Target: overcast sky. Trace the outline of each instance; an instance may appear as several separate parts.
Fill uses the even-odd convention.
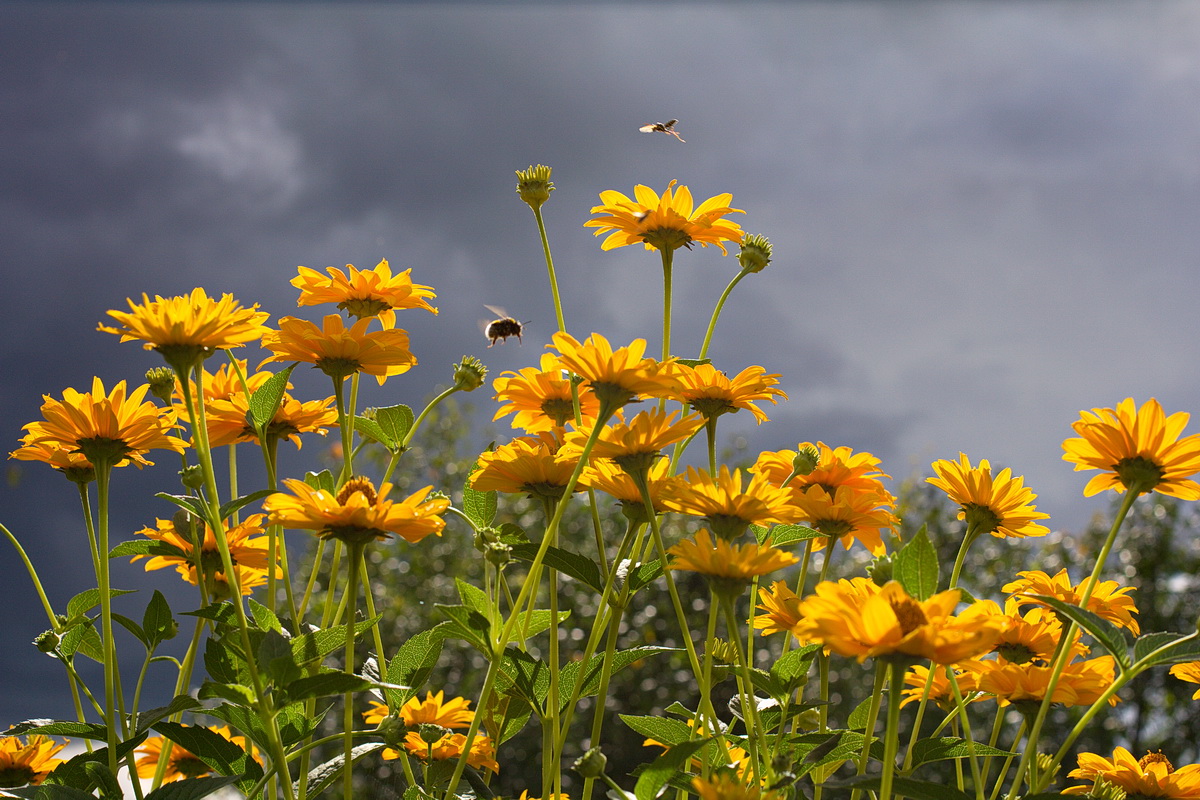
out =
[[[1024,474],[1054,526],[1077,531],[1106,501],[1081,498],[1086,479],[1061,461],[1061,445],[1080,409],[1157,396],[1168,411],[1200,410],[1197,328],[1200,184],[1200,6],[1193,2],[840,2],[827,3],[550,5],[0,4],[0,304],[0,419],[11,450],[46,394],[142,376],[153,356],[94,329],[106,311],[141,293],[230,292],[279,316],[296,314],[295,267],[372,266],[382,257],[438,290],[439,317],[413,311],[403,316],[421,365],[367,402],[419,404],[464,353],[481,355],[494,373],[535,364],[556,324],[531,214],[514,194],[514,169],[551,164],[558,189],[545,209],[571,330],[580,338],[597,330],[619,344],[641,335],[657,352],[660,271],[656,255],[635,247],[604,253],[584,223],[601,190],[681,181],[699,198],[732,191],[742,227],[774,242],[775,262],[740,285],[726,309],[711,356],[730,373],[755,363],[780,374],[791,401],[770,410],[771,424],[738,420],[756,452],[813,440],[873,451],[896,478],[929,473],[929,461],[965,453]],[[73,487],[41,464],[24,464],[19,483],[0,489],[0,515],[47,574],[66,564],[58,605],[91,580]],[[0,547],[0,585],[12,611],[0,617],[0,675],[29,691],[0,693],[0,727],[25,716],[69,714],[47,661],[24,644],[46,626],[24,571],[6,544]],[[709,247],[676,256],[676,351],[695,356],[714,301],[738,265]],[[148,499],[116,512],[117,539],[166,512],[149,495],[174,481],[170,457],[155,471],[121,470],[118,484]],[[525,340],[486,350],[477,327],[485,303],[504,306],[528,324]],[[636,132],[639,125],[671,117],[687,142]]]

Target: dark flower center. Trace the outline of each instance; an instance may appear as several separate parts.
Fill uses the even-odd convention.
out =
[[[354,477],[347,481],[340,491],[336,499],[339,505],[346,505],[351,497],[356,493],[362,495],[366,500],[369,505],[375,505],[377,498],[376,491],[370,479],[363,477]]]
[[[901,627],[902,633],[906,636],[920,627],[928,624],[928,620],[918,602],[910,598],[905,597],[888,600]]]

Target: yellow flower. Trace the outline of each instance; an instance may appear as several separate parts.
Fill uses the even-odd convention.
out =
[[[429,691],[423,701],[415,696],[409,699],[401,708],[398,715],[407,727],[415,727],[424,723],[432,724],[451,729],[467,729],[474,718],[474,712],[469,709],[470,701],[463,698],[452,698],[449,702],[445,700],[444,692],[440,691],[435,694]],[[369,724],[379,724],[389,713],[386,705],[372,701],[370,710],[363,712],[364,721]]]
[[[750,471],[767,475],[773,485],[781,486],[785,484],[796,493],[803,493],[809,486],[820,485],[831,495],[840,487],[850,487],[878,494],[882,497],[891,498],[880,479],[892,477],[879,469],[880,460],[868,452],[853,453],[851,448],[843,446],[832,448],[822,442],[800,442],[796,449],[761,453]],[[802,453],[815,451],[817,455],[815,462],[809,462],[807,471],[801,472],[796,469],[797,458]]]
[[[1073,585],[1065,568],[1052,577],[1041,571],[1023,571],[1017,573],[1019,579],[1003,586],[1001,591],[1017,595],[1014,599],[1019,605],[1039,603],[1034,599],[1022,595],[1041,595],[1050,596],[1069,604],[1078,606],[1082,597],[1082,583]],[[1086,609],[1121,627],[1128,628],[1136,637],[1140,632],[1140,627],[1132,615],[1138,612],[1133,600],[1128,594],[1133,591],[1133,587],[1120,587],[1116,581],[1099,581],[1095,586]]]
[[[988,459],[981,460],[978,467],[972,467],[966,455],[961,453],[958,461],[939,460],[931,464],[938,478],[927,478],[927,482],[945,491],[953,502],[962,506],[957,518],[968,522],[968,530],[978,533],[986,532],[997,538],[1020,538],[1046,535],[1050,530],[1034,521],[1049,518],[1048,514],[1036,511],[1036,506],[1031,503],[1038,496],[1023,485],[1023,477],[1013,478],[1008,467],[993,477]]]
[[[424,701],[412,697],[401,708],[398,715],[407,730],[404,740],[404,747],[407,752],[425,761],[430,754],[434,760],[451,760],[459,757],[466,740],[463,734],[451,733],[451,729],[468,729],[474,717],[467,699],[455,698],[445,701],[443,691],[436,694],[429,692]],[[476,736],[472,744],[468,764],[498,772],[494,743],[487,736]],[[362,715],[368,724],[380,724],[388,715],[388,708],[382,704],[372,701],[371,708]],[[446,729],[446,734],[431,745],[422,739],[417,729],[422,725],[433,725]],[[398,758],[400,754],[396,750],[390,748],[383,750],[383,757],[388,760]]]
[[[415,544],[430,534],[440,535],[445,523],[440,515],[449,507],[449,500],[443,497],[425,500],[432,487],[425,487],[402,501],[396,502],[386,500],[393,484],[383,483],[377,494],[371,481],[364,477],[355,477],[345,483],[336,496],[322,489],[315,489],[302,481],[293,479],[283,480],[293,494],[275,493],[264,500],[263,507],[270,515],[269,522],[290,529],[311,529],[323,538],[337,538],[350,543],[360,543],[395,535]]]
[[[522,792],[518,799],[519,800],[540,800],[540,798],[531,796],[528,794],[528,790],[522,790]],[[570,800],[569,794],[565,793],[553,795],[551,796],[556,800]]]
[[[754,475],[743,489],[741,469],[736,469],[731,473],[723,464],[715,480],[706,471],[688,467],[685,480],[666,488],[663,501],[669,510],[696,516],[706,517],[718,535],[728,539],[741,534],[749,524],[762,525],[795,522],[799,519],[799,512],[790,502],[790,494],[785,490],[772,486],[763,475]]]
[[[708,778],[698,777],[692,778],[692,787],[696,794],[703,800],[775,800],[779,797],[778,793],[771,791],[764,791],[760,786],[748,785],[740,778],[724,773],[719,772],[713,774]]]
[[[806,522],[813,528],[823,533],[824,537],[813,540],[813,551],[822,550],[830,539],[839,539],[847,549],[858,540],[874,555],[881,555],[887,550],[882,538],[883,531],[895,528],[899,523],[892,510],[895,501],[891,493],[861,489],[852,484],[837,487],[832,494],[821,484],[811,484],[789,495],[791,502],[798,512],[798,520]]]
[[[301,402],[285,392],[266,431],[268,440],[288,439],[300,449],[301,443],[299,434],[314,432],[324,436],[329,428],[337,425],[337,411],[334,406],[335,398],[331,396],[325,399]],[[206,419],[210,446],[215,447],[244,442],[257,441],[255,430],[248,423],[249,403],[244,393],[237,393],[227,399],[211,401],[206,408]]]
[[[769,589],[764,587],[759,589],[759,599],[763,602],[756,607],[766,613],[754,615],[753,625],[765,635],[782,632],[795,633],[796,629],[801,617],[799,609],[800,599],[783,581],[775,581]],[[862,581],[867,579],[856,579]]]
[[[395,309],[422,308],[437,315],[438,309],[429,304],[426,299],[437,297],[432,287],[412,283],[410,269],[394,276],[387,261],[383,258],[373,270],[360,270],[347,263],[347,274],[334,267],[327,267],[328,277],[311,268],[300,266],[298,275],[290,283],[301,291],[297,306],[308,306],[326,303],[337,303],[339,308],[358,318],[378,317],[383,328],[390,329],[395,326]]]
[[[30,735],[23,740],[17,736],[0,736],[0,790],[28,785],[39,785],[51,771],[65,760],[53,757],[65,747],[66,743],[58,744],[48,737],[37,735]]]
[[[1180,411],[1167,417],[1158,401],[1152,398],[1137,409],[1132,398],[1126,398],[1115,409],[1101,408],[1081,412],[1081,419],[1071,425],[1081,437],[1064,440],[1064,460],[1075,464],[1075,471],[1099,469],[1105,472],[1092,478],[1084,489],[1084,496],[1092,496],[1108,488],[1119,493],[1131,488],[1140,493],[1154,491],[1184,500],[1200,500],[1200,484],[1189,478],[1200,470],[1200,435],[1180,436],[1190,416]]]
[[[673,362],[660,363],[653,358],[643,358],[646,342],[642,339],[635,339],[629,346],[613,350],[607,339],[595,332],[582,344],[569,334],[561,331],[553,334],[551,346],[559,351],[558,366],[584,379],[585,385],[595,392],[601,403],[608,402],[616,408],[639,397],[668,397],[677,392],[680,385],[677,368]]]
[[[661,450],[692,435],[704,425],[703,419],[698,415],[688,415],[676,420],[677,413],[655,408],[639,412],[627,423],[622,420],[603,428],[590,453],[592,459],[611,459],[624,467],[643,462],[646,467]],[[589,435],[583,430],[568,434],[564,448],[575,455],[581,454]]]
[[[625,514],[640,522],[648,521],[640,490],[628,473],[613,462],[602,458],[588,465],[581,474],[581,482],[590,488],[604,493],[618,500]],[[656,515],[667,511],[662,500],[664,487],[677,481],[676,477],[668,475],[669,459],[657,459],[650,468],[646,480],[653,510]]]
[[[928,667],[921,665],[912,665],[904,677],[907,688],[902,691],[901,707],[913,702],[919,702],[926,694],[926,686],[930,672]],[[936,703],[942,710],[949,711],[954,707],[954,695],[945,667],[939,667],[933,671],[934,680],[928,692],[928,699]],[[974,673],[955,667],[954,674],[960,696],[965,698],[976,690]],[[977,702],[983,698],[976,697],[972,702]]]
[[[515,411],[512,428],[520,428],[532,434],[564,426],[574,419],[574,412],[571,382],[557,365],[558,359],[551,353],[542,353],[540,368],[527,367],[517,372],[506,371],[494,380],[495,399],[503,404],[496,412],[492,420],[498,420]],[[599,410],[599,401],[594,393],[579,392],[582,429],[590,430]]]
[[[995,661],[973,661],[964,663],[963,667],[977,674],[976,690],[994,696],[1002,707],[1011,703],[1036,707],[1045,697],[1053,667],[1031,663],[1023,664],[1003,663]],[[1065,666],[1052,694],[1051,702],[1067,706],[1092,705],[1115,681],[1114,661],[1111,656],[1102,656],[1094,659],[1069,663]],[[1108,701],[1110,705],[1116,705],[1117,699],[1114,694]]]
[[[1173,665],[1170,670],[1170,674],[1182,680],[1187,682],[1200,684],[1200,661],[1189,662]],[[1193,694],[1192,699],[1200,699],[1200,689]]]
[[[165,298],[156,295],[153,301],[145,293],[141,305],[129,300],[130,312],[110,310],[106,312],[123,327],[98,326],[100,331],[121,335],[121,341],[142,340],[144,349],[158,349],[170,362],[175,354],[189,352],[193,355],[240,346],[259,339],[267,330],[264,325],[270,314],[257,311],[258,304],[244,309],[231,294],[224,294],[219,301],[209,297],[204,289],[196,288],[188,295]]]
[[[680,401],[691,405],[694,410],[708,418],[743,409],[750,410],[759,424],[768,420],[766,413],[754,403],[759,400],[767,400],[776,405],[779,398],[787,399],[787,394],[783,390],[776,388],[780,374],[766,374],[762,366],[752,366],[745,369],[732,379],[709,364],[700,364],[694,367],[680,366],[679,371],[682,387],[677,397]]]
[[[346,329],[340,316],[335,314],[325,316],[322,329],[308,321],[291,317],[280,319],[280,331],[268,331],[262,338],[263,347],[275,353],[260,363],[298,361],[313,364],[338,382],[356,371],[375,376],[381,386],[387,377],[404,373],[418,362],[409,350],[409,339],[406,331],[396,329],[368,332],[369,319],[358,320],[350,329]]]
[[[564,452],[556,432],[544,432],[535,437],[521,437],[492,451],[482,453],[478,460],[478,468],[470,478],[471,486],[479,491],[497,491],[509,493],[522,493],[554,499],[560,499],[578,462],[577,454]],[[575,491],[585,488],[581,481],[576,484]]]
[[[149,737],[137,750],[135,766],[139,778],[152,778],[155,774],[160,756],[164,745],[169,748],[168,765],[163,781],[165,783],[215,774],[215,770],[197,756],[179,745],[159,737]],[[245,737],[234,734],[228,726],[203,726],[245,750],[249,747],[251,756],[262,765],[262,758],[255,747],[249,745]]]
[[[182,453],[185,447],[184,441],[168,434],[177,420],[173,411],[160,409],[152,402],[144,400],[149,387],[145,384],[127,395],[125,381],[118,382],[108,393],[99,377],[93,379],[91,392],[81,393],[71,388],[65,389],[61,401],[45,395],[41,410],[44,420],[26,424],[22,450],[13,453],[10,457],[29,459],[39,454],[61,450],[71,453],[82,453],[92,465],[102,459],[115,466],[133,463],[140,467],[151,463],[143,455],[151,449],[164,449]]]
[[[748,582],[753,578],[796,563],[798,559],[793,555],[768,545],[760,545],[753,542],[740,545],[734,545],[719,538],[715,540],[707,530],[702,529],[695,534],[694,540],[683,540],[666,551],[675,558],[668,564],[670,569],[693,571],[717,578]]]
[[[22,439],[22,445],[10,454],[10,458],[29,461],[38,461],[48,464],[73,482],[85,484],[95,480],[95,471],[93,466],[82,453],[69,450],[53,442],[34,442],[35,433],[27,432]]]
[[[1058,646],[1063,633],[1063,626],[1057,615],[1045,607],[1036,606],[1021,614],[1020,609],[1021,605],[1016,598],[1008,598],[1003,611],[992,601],[979,601],[992,613],[1003,619],[1007,625],[994,649],[1002,663],[1049,665]],[[1085,656],[1090,649],[1081,643],[1081,631],[1076,628],[1071,645],[1070,654],[1072,658]]]
[[[226,537],[231,559],[234,565],[242,595],[250,595],[254,588],[267,584],[267,573],[270,556],[267,537],[262,526],[264,514],[253,514],[239,524],[226,530]],[[196,586],[197,581],[193,542],[190,533],[177,531],[173,520],[157,519],[155,528],[144,528],[136,532],[177,549],[178,554],[134,555],[131,562],[148,559],[144,566],[147,572],[172,566],[184,580]],[[219,597],[228,597],[230,593],[215,535],[210,527],[205,526],[204,540],[201,545],[201,564],[210,589]],[[276,565],[276,577],[282,577],[282,570]]]
[[[1078,755],[1078,768],[1069,773],[1068,777],[1089,781],[1090,785],[1068,787],[1063,792],[1069,794],[1090,794],[1098,779],[1102,778],[1108,785],[1120,788],[1131,798],[1200,798],[1200,765],[1190,764],[1177,769],[1171,763],[1169,759],[1160,752],[1147,754],[1140,759],[1135,759],[1129,751],[1118,746],[1113,752],[1111,759],[1087,751]]]
[[[929,659],[939,664],[950,664],[974,657],[992,649],[1004,626],[976,603],[956,616],[952,613],[959,602],[960,592],[955,590],[939,593],[923,601],[910,597],[897,582],[891,581],[873,592],[865,585],[850,588],[843,583],[823,582],[816,587],[816,594],[802,600],[798,609],[801,617],[796,629],[800,635],[822,643],[836,653],[857,658],[860,663],[869,657]]]
[[[706,246],[712,243],[726,253],[723,242],[740,243],[745,232],[735,223],[721,218],[728,214],[745,212],[728,206],[733,196],[727,192],[708,199],[694,209],[691,191],[685,186],[675,187],[677,182],[672,180],[661,197],[645,185],[636,185],[634,200],[615,190],[600,192],[601,205],[592,208],[590,213],[604,215],[584,223],[585,227],[597,228],[595,235],[611,233],[602,244],[602,250],[608,250],[641,242],[648,249],[671,251],[681,246],[690,247],[693,242]]]

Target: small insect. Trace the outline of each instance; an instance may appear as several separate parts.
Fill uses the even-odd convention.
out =
[[[678,121],[677,119],[671,119],[664,123],[660,122],[646,124],[640,127],[638,131],[647,133],[656,132],[662,132],[674,136],[681,142],[685,142],[680,135],[674,128]]]
[[[521,342],[524,324],[512,317],[502,308],[485,304],[485,308],[498,317],[492,321],[484,323],[484,336],[490,340],[488,347],[491,348],[498,340],[503,344],[509,337],[514,336]]]

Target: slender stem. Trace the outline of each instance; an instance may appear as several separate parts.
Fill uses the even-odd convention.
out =
[[[431,411],[444,400],[454,393],[460,390],[458,386],[451,386],[432,399],[416,418],[400,444],[399,448],[401,452],[409,446],[418,428]]]
[[[733,645],[739,667],[738,682],[743,714],[743,721],[746,728],[746,740],[751,762],[750,785],[756,785],[757,780],[766,775],[762,761],[762,753],[765,748],[764,733],[758,714],[757,705],[747,654],[743,652],[732,598],[721,594],[719,601],[724,613],[729,642]]]
[[[45,592],[38,574],[26,552],[13,534],[4,525],[0,523],[0,532],[2,532],[17,551],[34,585],[50,624],[51,628],[57,630],[59,626],[56,616]]]
[[[341,440],[343,465],[338,482],[339,487],[353,476],[353,410],[348,410],[345,401],[344,378],[335,378],[333,382],[338,416],[338,423]],[[356,380],[359,373],[355,373]]]
[[[116,745],[123,737],[123,732],[118,732],[116,714],[116,654],[113,632],[108,550],[109,522],[109,484],[112,466],[106,459],[94,464],[98,488],[97,559],[98,571],[97,578],[101,602],[102,638],[105,693],[104,716],[106,732],[108,766],[113,775],[117,774],[118,767]]]
[[[882,660],[876,659],[874,684],[870,704],[868,708],[868,717],[864,732],[863,746],[857,769],[857,775],[865,775],[870,758],[870,747],[873,740],[883,693],[884,684],[887,676],[886,665]],[[854,789],[851,794],[851,800],[857,800],[861,795],[861,789]]]
[[[885,735],[883,769],[878,800],[891,800],[892,785],[895,768],[898,745],[900,697],[903,689],[906,666],[902,661],[897,660],[890,664],[890,684],[888,692],[888,714]]]
[[[713,415],[706,418],[705,426],[710,475],[717,475],[716,442],[716,438],[717,416]]]
[[[699,355],[700,360],[706,358],[713,334],[719,317],[726,301],[733,289],[750,271],[743,269],[735,276],[727,286],[721,295],[714,309]]]
[[[672,279],[673,249],[667,248],[661,250],[664,281],[664,291],[662,360],[665,361],[671,357],[671,326],[672,304]]]
[[[345,672],[353,676],[355,664],[355,627],[357,608],[357,598],[364,547],[363,542],[350,542],[348,546],[348,556],[347,560],[348,578],[346,589],[348,615],[346,628],[345,647]],[[352,733],[355,721],[354,714],[354,691],[349,691],[344,694],[343,737],[344,746],[343,777],[343,800],[353,800],[353,740]]]
[[[546,231],[540,207],[534,207],[533,211],[538,227],[546,263],[559,331],[566,332],[566,326],[553,261]]]
[[[977,800],[984,800],[984,785],[979,763],[975,748],[975,743],[964,699],[959,688],[953,667],[944,667],[947,671],[948,682],[956,704],[956,708],[962,725],[962,735],[967,745],[969,763],[976,792]]]

